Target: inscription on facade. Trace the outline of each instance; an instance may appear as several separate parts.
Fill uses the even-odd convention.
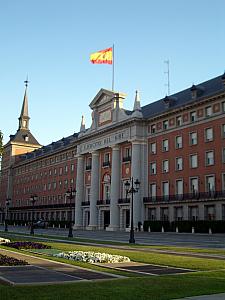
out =
[[[111,121],[111,110],[106,110],[108,111],[100,112],[99,115],[99,122],[100,124],[104,123],[108,121]]]
[[[96,150],[113,145],[117,143],[120,143],[127,140],[130,136],[129,131],[130,133],[129,129],[126,129],[126,130],[115,133],[102,138],[93,142],[82,144],[79,146],[78,151],[80,154]]]

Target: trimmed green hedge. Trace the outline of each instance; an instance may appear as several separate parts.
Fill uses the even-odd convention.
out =
[[[177,228],[179,232],[190,233],[192,232],[192,228],[194,228],[194,232],[197,233],[209,233],[210,228],[212,233],[225,233],[225,221],[220,220],[216,221],[199,220],[197,221],[175,221],[171,222],[167,221],[144,221],[144,231],[148,231],[150,225],[151,232],[161,232],[163,225],[164,231],[172,232],[176,232],[176,228]]]

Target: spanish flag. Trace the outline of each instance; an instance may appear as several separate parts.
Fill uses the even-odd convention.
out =
[[[90,57],[90,61],[94,64],[112,64],[112,50],[113,52],[112,46],[111,48],[107,48],[107,49],[96,52],[91,54]]]

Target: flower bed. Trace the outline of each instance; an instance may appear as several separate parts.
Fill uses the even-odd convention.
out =
[[[9,243],[11,241],[8,239],[0,237],[0,244],[7,243]]]
[[[15,258],[0,254],[0,266],[11,266],[24,265],[28,265],[28,263],[27,262],[23,260],[19,260]]]
[[[53,255],[53,256],[61,258],[63,258],[71,260],[84,262],[91,263],[115,263],[130,262],[130,260],[128,257],[117,255],[113,255],[105,253],[86,252],[80,251],[70,251],[68,252],[62,252],[58,254]]]
[[[17,241],[19,242],[9,242],[2,244],[2,245],[13,248],[20,249],[49,249],[52,247],[41,243],[35,242],[21,241]]]

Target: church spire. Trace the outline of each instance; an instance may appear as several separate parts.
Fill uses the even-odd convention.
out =
[[[25,91],[24,96],[23,103],[20,116],[19,119],[19,126],[18,130],[24,129],[22,130],[29,130],[29,118],[30,120],[28,113],[28,100],[27,93],[28,81],[29,83],[28,78],[24,81],[25,85]]]

